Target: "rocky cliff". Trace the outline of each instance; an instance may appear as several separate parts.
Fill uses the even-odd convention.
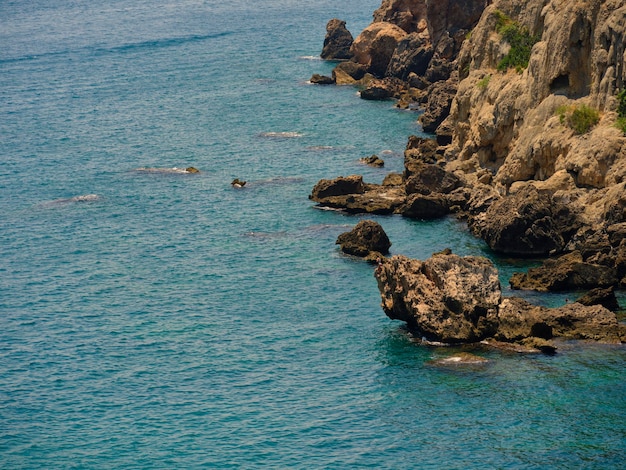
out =
[[[424,212],[412,209],[416,198],[441,201],[434,216],[454,213],[467,218],[471,230],[497,252],[518,256],[556,256],[576,252],[585,268],[605,267],[616,273],[614,286],[626,288],[626,137],[624,131],[626,96],[623,92],[626,84],[626,5],[623,0],[471,0],[467,1],[385,0],[374,14],[374,21],[353,41],[351,62],[338,65],[338,76],[349,76],[376,91],[363,97],[397,97],[402,105],[412,102],[425,111],[420,119],[425,131],[434,133],[433,141],[410,138],[405,153],[405,172],[395,188],[388,184],[376,190],[389,202],[391,193],[399,199],[387,211],[418,217]],[[452,192],[429,188],[428,192],[416,190],[415,183],[422,173],[431,173],[434,164],[461,181]],[[358,199],[346,194],[353,212],[361,211]],[[366,184],[368,200],[376,189]],[[620,105],[623,125],[618,127]]]

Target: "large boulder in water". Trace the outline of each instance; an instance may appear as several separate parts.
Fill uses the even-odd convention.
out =
[[[363,220],[356,225],[353,230],[341,234],[335,244],[339,244],[343,252],[352,255],[362,257],[366,257],[373,253],[388,254],[391,243],[387,235],[380,224],[374,221],[368,220]]]
[[[591,340],[613,343],[626,342],[626,327],[620,325],[615,314],[600,305],[585,306],[579,303],[567,304],[558,308],[550,308],[533,305],[522,299],[513,297],[503,298],[496,268],[487,258],[471,256],[461,257],[444,250],[425,261],[414,260],[400,255],[382,260],[375,272],[384,312],[391,318],[405,321],[411,329],[429,340],[451,343],[476,342],[491,338],[499,341],[531,343],[556,338]]]
[[[404,321],[412,328],[428,339],[453,343],[478,341],[493,334],[493,326],[487,316],[495,316],[501,299],[501,289],[497,271],[490,261],[482,257],[461,257],[447,251],[434,255],[426,261],[410,259],[404,256],[396,256],[382,262],[375,274],[381,294],[383,311],[391,318]]]
[[[309,198],[315,201],[319,201],[327,197],[340,196],[352,194],[362,194],[365,190],[362,176],[358,175],[352,175],[345,177],[341,176],[332,180],[322,179],[315,185]]]
[[[353,53],[349,52],[353,42],[353,36],[346,28],[346,22],[338,19],[332,19],[327,23],[326,30],[327,32],[325,37],[323,49],[320,55],[322,59],[329,60],[346,60],[351,58]]]

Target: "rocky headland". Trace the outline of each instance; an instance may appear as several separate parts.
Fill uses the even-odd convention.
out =
[[[448,0],[435,3],[424,0],[383,0],[372,21],[347,47],[344,21],[330,21],[325,48],[337,37],[345,53],[326,83],[358,85],[363,99],[396,99],[398,106],[421,110],[419,120],[430,138],[410,136],[404,153],[404,172],[387,176],[382,184],[368,184],[358,175],[319,181],[309,197],[319,204],[356,213],[393,214],[423,219],[452,215],[465,219],[472,233],[483,239],[494,252],[516,257],[545,257],[543,266],[512,276],[511,285],[514,289],[561,291],[599,288],[626,289],[626,36],[626,4],[621,0],[582,0],[574,2],[555,0]],[[478,339],[493,331],[495,314],[489,307],[478,323],[463,327],[472,332],[466,338]],[[522,311],[538,312],[539,307],[524,306],[518,301],[506,300],[506,306],[494,305],[495,312]],[[397,307],[384,306],[385,310],[400,318]],[[380,287],[391,281],[388,275]]]

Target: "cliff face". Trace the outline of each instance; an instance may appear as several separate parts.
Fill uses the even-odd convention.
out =
[[[522,182],[533,181],[540,189],[553,191],[568,190],[575,195],[589,223],[601,223],[605,215],[603,210],[610,187],[626,182],[626,136],[615,127],[616,94],[625,86],[626,5],[620,0],[531,0],[523,2],[511,0],[495,0],[483,13],[469,40],[465,41],[458,60],[461,79],[445,125],[453,130],[453,144],[446,149],[449,166],[468,174],[484,169],[492,171],[495,185],[502,194],[519,189]],[[499,66],[512,48],[498,30],[498,23],[504,21],[538,40],[532,48],[526,69],[499,71]],[[564,114],[585,105],[595,111],[601,121],[590,130],[581,134],[563,124]]]
[[[583,270],[604,266],[616,271],[615,285],[626,289],[626,95],[626,3],[622,0],[384,0],[374,15],[374,22],[357,37],[352,45],[353,61],[337,66],[357,81],[369,71],[371,96],[400,98],[400,104],[424,109],[420,120],[425,131],[437,135],[433,140],[410,138],[405,151],[405,171],[394,189],[400,202],[385,206],[386,213],[399,212],[408,217],[422,217],[424,213],[414,210],[416,197],[442,201],[433,217],[453,213],[467,218],[470,229],[495,251],[514,256],[550,256],[579,252]],[[439,188],[416,196],[411,179],[428,174],[434,165],[462,181],[449,194]],[[372,211],[362,205],[347,209]],[[378,192],[389,193],[386,185]]]

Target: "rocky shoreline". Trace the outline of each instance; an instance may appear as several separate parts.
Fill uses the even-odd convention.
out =
[[[587,0],[586,6],[554,0],[449,0],[433,6],[425,0],[383,0],[371,24],[354,39],[342,20],[330,20],[321,58],[339,61],[331,77],[313,76],[313,83],[359,86],[362,99],[395,99],[399,107],[422,110],[419,121],[432,138],[409,137],[404,155],[404,172],[387,176],[381,185],[366,183],[359,174],[321,181],[313,188],[310,199],[323,206],[341,209],[351,213],[398,214],[408,218],[429,219],[452,215],[466,220],[471,232],[484,240],[495,253],[518,257],[538,257],[546,259],[542,266],[511,277],[512,288],[562,292],[601,288],[613,295],[615,289],[626,289],[626,129],[623,123],[626,118],[626,5],[617,0]],[[438,341],[470,342],[493,338],[499,341],[517,341],[533,337],[531,325],[524,334],[503,333],[501,327],[512,318],[533,317],[552,332],[543,336],[575,337],[618,342],[626,339],[617,321],[608,320],[606,307],[587,307],[577,303],[547,311],[519,300],[499,300],[477,316],[476,312],[462,314],[475,323],[465,328],[473,333],[462,336],[429,330],[420,318],[421,310],[388,294],[400,267],[411,263],[394,258],[381,261],[377,274],[385,312]],[[578,316],[592,312],[611,332],[573,333],[560,328],[559,318],[579,324]],[[428,313],[449,322],[456,310],[465,311],[461,297],[440,314]],[[413,267],[418,271],[440,255]],[[462,323],[451,322],[449,328],[461,328]],[[489,295],[501,295],[495,287]]]

